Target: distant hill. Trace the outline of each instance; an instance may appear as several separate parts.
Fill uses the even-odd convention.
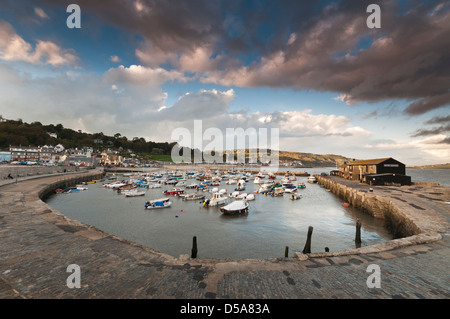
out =
[[[109,148],[125,152],[129,151],[155,160],[171,161],[170,155],[173,147],[177,144],[176,142],[170,143],[165,142],[161,143],[147,141],[143,138],[136,137],[131,140],[117,132],[114,136],[108,136],[101,132],[92,134],[63,127],[62,124],[52,125],[44,125],[39,122],[26,123],[21,120],[4,120],[3,117],[0,123],[0,149],[9,150],[10,145],[17,146],[38,146],[62,144],[66,149],[71,148],[76,148],[91,147],[98,150]],[[303,167],[334,167],[349,159],[342,156],[329,154],[323,155],[308,153],[281,151],[279,153],[279,160],[285,162],[292,162],[299,164]],[[251,150],[245,149],[245,155],[248,160],[250,154],[254,155],[257,150]],[[197,150],[191,150],[192,157]],[[234,150],[235,155],[242,151]]]
[[[345,157],[340,155],[326,154],[324,155],[308,153],[294,152],[280,151],[279,157],[280,161],[298,161],[302,163],[304,167],[333,167],[337,166],[341,164],[345,161],[349,161],[349,159]]]
[[[447,164],[439,164],[431,165],[413,166],[408,166],[408,168],[412,168],[427,169],[450,169],[450,163],[445,163]]]

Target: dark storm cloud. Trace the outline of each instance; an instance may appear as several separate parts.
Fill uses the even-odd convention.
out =
[[[448,132],[450,132],[450,124],[446,125],[431,129],[421,129],[417,131],[416,132],[412,137],[425,136],[427,136],[441,134]]]
[[[446,1],[354,1],[345,0],[336,2],[310,1],[229,1],[195,0],[162,1],[152,0],[96,0],[77,0],[84,12],[93,13],[106,22],[131,31],[142,36],[145,42],[135,51],[142,63],[153,66],[169,63],[175,68],[196,72],[204,82],[245,87],[289,87],[300,90],[309,89],[340,94],[340,99],[349,104],[397,99],[410,101],[404,112],[410,115],[418,115],[450,104],[450,4]],[[381,29],[369,29],[366,24],[368,3],[379,2],[381,9]],[[42,0],[46,4],[66,6],[72,1]],[[188,58],[189,64],[182,64],[183,58]]]

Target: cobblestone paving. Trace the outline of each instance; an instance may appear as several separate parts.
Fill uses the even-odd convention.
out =
[[[273,260],[243,260],[239,261],[175,258],[102,232],[94,228],[68,219],[53,210],[37,198],[36,189],[52,181],[52,177],[36,180],[0,187],[0,298],[122,298],[249,299],[358,298],[378,299],[393,298],[422,299],[446,299],[450,297],[449,286],[449,237],[442,232],[442,240],[434,243],[410,246],[372,254],[313,258],[303,261],[293,258]],[[81,289],[69,289],[65,281],[70,274],[66,271],[69,264],[78,264],[81,269]],[[368,288],[366,282],[369,275],[366,268],[372,264],[379,265],[381,272],[381,288]],[[427,200],[420,204],[428,209]]]

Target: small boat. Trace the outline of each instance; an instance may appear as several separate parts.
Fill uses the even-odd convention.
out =
[[[280,187],[281,188],[275,188],[275,189],[271,194],[273,197],[282,196],[284,195],[284,189]]]
[[[183,194],[185,190],[177,188],[173,188],[172,190],[168,190],[164,191],[164,194],[169,195],[174,195]]]
[[[162,184],[156,183],[151,183],[153,184],[148,184],[148,186],[147,186],[149,189],[160,188],[162,187]]]
[[[308,182],[311,183],[317,183],[317,178],[314,176],[309,176],[307,179]]]
[[[229,194],[230,199],[231,198],[236,198],[242,193],[239,191],[235,191]]]
[[[225,206],[220,208],[220,209],[224,215],[244,214],[248,212],[248,203],[245,201],[240,201],[242,200],[238,201],[235,201]]]
[[[203,194],[197,194],[193,193],[195,194],[190,194],[183,196],[183,200],[198,200],[203,199],[207,196]]]
[[[302,189],[306,188],[306,187],[305,183],[301,182],[299,182],[297,187],[298,189]]]
[[[121,186],[120,186],[117,188],[118,192],[119,192],[135,189],[137,188],[137,186],[133,184],[126,184]]]
[[[196,188],[200,185],[196,183],[192,183],[187,185],[186,184],[186,188],[190,188],[191,189]]]
[[[145,205],[145,209],[157,209],[170,207],[172,203],[171,201],[163,202],[165,201],[155,201]]]
[[[295,193],[291,195],[290,198],[292,200],[296,200],[301,198],[301,195],[297,194],[295,194]]]
[[[227,203],[228,199],[224,194],[217,192],[219,193],[214,193],[213,197],[210,199],[205,200],[203,204],[205,207],[216,206],[222,205]]]
[[[285,188],[285,192],[288,193],[295,193],[297,189],[296,187],[294,188]]]
[[[255,199],[255,195],[251,193],[242,193],[240,194],[236,197],[235,198],[243,200],[253,200]]]
[[[237,182],[237,180],[233,179],[231,179],[227,181],[226,184],[229,185],[236,184]]]
[[[145,204],[146,205],[150,205],[156,202],[169,202],[170,200],[170,198],[166,197],[167,198],[163,198],[155,199],[150,201],[146,201]]]
[[[180,181],[174,186],[179,187],[185,187],[186,186],[186,182],[184,181]]]
[[[348,207],[350,204],[346,202],[345,202],[343,203],[342,204],[343,207]]]
[[[128,197],[134,197],[143,196],[145,195],[145,191],[139,191],[136,189],[137,190],[133,190],[126,192],[125,196]]]
[[[83,190],[88,190],[88,187],[82,185],[78,185],[77,184],[76,189]]]

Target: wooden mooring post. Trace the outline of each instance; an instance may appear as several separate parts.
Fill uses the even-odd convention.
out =
[[[307,237],[307,241],[306,242],[303,250],[303,254],[310,253],[311,253],[311,240],[313,229],[313,227],[309,225]]]
[[[285,248],[285,258],[288,258],[289,251],[289,247],[287,245]]]
[[[359,245],[358,249],[361,245],[361,223],[360,219],[357,219],[356,223],[356,227],[355,242],[358,247]]]
[[[191,252],[191,258],[196,258],[197,256],[198,251],[197,246],[197,238],[195,235],[193,238],[193,244]]]

